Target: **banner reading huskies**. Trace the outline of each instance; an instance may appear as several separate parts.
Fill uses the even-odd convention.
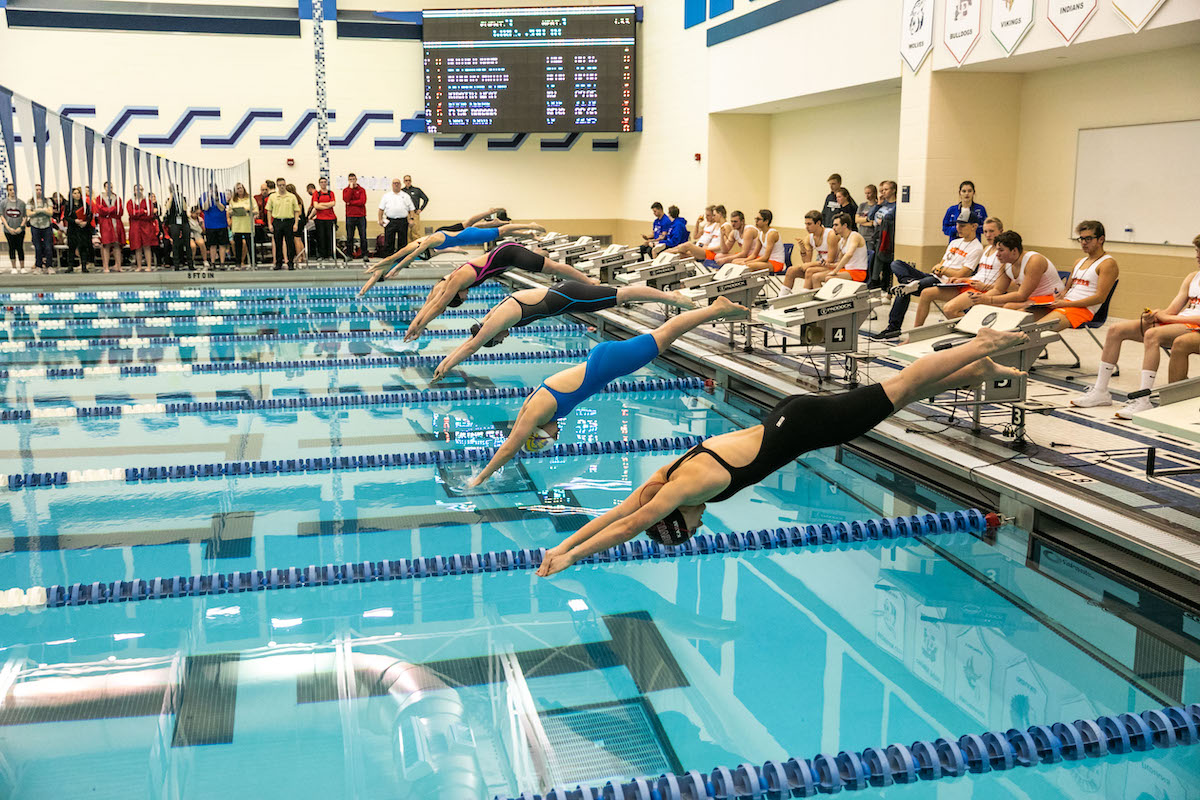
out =
[[[903,0],[902,9],[900,50],[902,57],[914,73],[918,70],[932,48],[933,12],[933,0]]]

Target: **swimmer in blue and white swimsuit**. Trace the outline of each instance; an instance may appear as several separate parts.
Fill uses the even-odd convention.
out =
[[[616,287],[571,281],[566,281],[551,287],[526,289],[514,292],[491,309],[481,322],[471,326],[471,337],[443,359],[435,370],[431,383],[442,379],[449,371],[483,347],[495,347],[506,338],[510,329],[525,326],[540,320],[572,312],[591,312],[612,308],[619,304],[657,302],[683,309],[695,308],[695,304],[679,292],[666,292],[646,286]]]
[[[688,311],[671,318],[653,332],[622,341],[604,341],[592,349],[586,362],[565,369],[548,378],[526,399],[508,437],[484,469],[468,483],[468,487],[478,486],[517,454],[522,447],[533,450],[541,449],[558,437],[559,428],[558,421],[567,416],[577,407],[612,381],[632,373],[648,364],[683,334],[699,326],[722,318],[748,315],[746,308],[720,296],[709,306]]]

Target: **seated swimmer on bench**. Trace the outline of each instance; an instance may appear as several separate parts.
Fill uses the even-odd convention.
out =
[[[700,229],[694,242],[686,242],[670,248],[667,252],[681,254],[702,261],[715,259],[721,244],[721,232],[726,222],[724,206],[708,205],[705,210],[705,215],[698,223]]]
[[[597,282],[570,266],[552,260],[515,243],[506,243],[488,253],[480,255],[458,267],[435,285],[425,303],[408,328],[404,341],[412,341],[418,338],[428,324],[442,313],[446,307],[458,307],[468,298],[468,290],[515,267],[531,272],[544,272],[586,284],[593,284]]]
[[[719,266],[723,266],[747,254],[747,236],[753,237],[757,236],[757,229],[752,229],[752,233],[748,233],[745,224],[744,215],[740,210],[736,210],[730,215],[729,231],[723,235],[721,251],[717,253],[714,261]],[[757,240],[752,237],[751,242],[756,246]]]
[[[868,265],[865,239],[850,227],[851,221],[849,214],[842,212],[835,215],[833,232],[837,239],[838,260],[831,264],[828,270],[814,271],[807,273],[804,288],[819,289],[832,277],[865,283],[868,275]]]
[[[689,310],[670,319],[652,332],[622,341],[604,341],[592,348],[586,362],[565,369],[546,379],[525,401],[509,435],[483,470],[468,483],[467,487],[477,487],[515,456],[522,447],[531,451],[540,450],[559,437],[559,420],[567,416],[579,405],[612,381],[636,371],[649,363],[683,334],[703,324],[722,318],[749,314],[748,310],[720,296],[708,307]]]
[[[955,294],[943,306],[943,314],[949,320],[959,319],[975,304],[971,300],[971,295],[979,293],[996,295],[1007,292],[1009,281],[996,254],[995,239],[1004,230],[1002,221],[996,217],[990,217],[984,222],[982,236],[985,246],[974,274],[969,277],[955,279],[955,283],[961,283],[961,288],[951,287]],[[929,304],[943,296],[938,286],[931,289],[938,294],[930,294],[928,304],[925,296],[932,290],[928,289],[921,292],[917,315],[921,325],[927,316]]]
[[[1079,223],[1076,230],[1084,256],[1074,265],[1063,295],[1045,307],[1049,310],[1032,309],[1039,320],[1056,321],[1058,331],[1074,328],[1091,321],[1119,278],[1119,268],[1115,259],[1104,251],[1105,229],[1100,221],[1086,220]]]
[[[773,219],[773,213],[768,209],[761,209],[755,219],[755,227],[757,238],[759,243],[757,252],[752,256],[741,257],[733,259],[734,264],[744,265],[750,270],[770,269],[772,273],[783,272],[785,268],[783,243],[778,231],[770,226]]]
[[[787,289],[792,290],[797,280],[804,280],[804,289],[811,289],[812,285],[808,279],[809,275],[828,270],[828,264],[836,260],[836,239],[832,230],[824,227],[822,212],[812,209],[805,216],[806,236],[797,238],[800,251],[800,259],[793,259],[793,265],[785,273],[784,284]]]
[[[997,258],[1004,267],[1004,273],[1009,281],[1007,292],[995,294],[974,294],[969,297],[973,305],[992,305],[1018,310],[1025,310],[1034,305],[1048,305],[1061,295],[1063,287],[1062,282],[1053,264],[1044,256],[1034,251],[1024,251],[1022,237],[1015,231],[1009,230],[998,235],[995,240]]]
[[[536,574],[545,577],[560,572],[584,557],[628,541],[644,531],[653,541],[672,546],[682,544],[699,529],[707,502],[719,502],[729,498],[811,450],[845,443],[872,429],[900,408],[950,389],[1024,375],[1018,370],[996,364],[987,356],[1027,340],[1026,334],[985,329],[965,344],[926,355],[880,383],[828,395],[794,395],[779,402],[760,425],[712,437],[653,474],[631,496],[547,552]]]
[[[1089,391],[1071,401],[1073,405],[1080,407],[1109,406],[1112,402],[1108,388],[1109,380],[1116,371],[1121,345],[1125,341],[1141,341],[1144,345],[1140,390],[1153,389],[1161,357],[1161,348],[1168,347],[1171,351],[1170,381],[1174,382],[1187,377],[1187,355],[1183,354],[1192,342],[1200,339],[1194,332],[1200,331],[1200,269],[1184,277],[1175,298],[1163,309],[1146,309],[1139,319],[1114,323],[1108,326],[1096,382]],[[1127,419],[1152,407],[1149,397],[1143,396],[1128,402],[1116,415]],[[1200,266],[1200,234],[1193,241],[1198,266]],[[1176,364],[1176,349],[1182,346],[1181,354]]]
[[[1176,338],[1171,347],[1170,352],[1168,382],[1173,383],[1187,380],[1189,372],[1189,360],[1192,355],[1200,354],[1200,332],[1192,331]]]
[[[510,329],[527,325],[535,321],[570,312],[591,312],[615,307],[617,304],[659,302],[685,309],[695,308],[695,304],[677,291],[670,293],[646,286],[616,287],[567,281],[552,287],[526,289],[514,292],[491,309],[480,323],[472,325],[470,338],[443,359],[434,372],[431,383],[441,380],[449,371],[483,347],[495,347],[506,338]]]

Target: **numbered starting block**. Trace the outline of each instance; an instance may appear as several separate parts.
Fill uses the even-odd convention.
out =
[[[888,354],[897,359],[911,362],[929,353],[968,342],[984,327],[1000,331],[1020,331],[1027,334],[1029,341],[991,355],[994,362],[1027,372],[1033,367],[1039,354],[1050,344],[1061,340],[1052,322],[1038,323],[1030,312],[979,305],[974,307],[960,319],[916,328],[910,331],[908,343],[891,348]],[[972,408],[973,431],[980,431],[980,407],[985,404],[1010,404],[1012,408],[1012,421],[1016,434],[1016,444],[1023,444],[1024,436],[1028,377],[1015,380],[994,381],[974,388],[974,400],[964,404]]]
[[[751,309],[769,279],[770,270],[750,271],[745,265],[727,264],[715,272],[695,275],[682,281],[681,293],[699,305],[709,304],[718,297],[725,297],[732,301]],[[744,352],[751,352],[751,327],[748,320],[729,320],[729,345],[734,345],[735,331],[740,327],[745,337],[743,348]]]
[[[639,258],[639,250],[635,247],[630,247],[618,244],[612,244],[600,251],[590,254],[584,259],[577,261],[574,266],[581,271],[591,276],[597,277],[602,284],[611,284],[616,273],[627,265],[637,262]]]
[[[589,236],[582,236],[572,241],[555,245],[548,249],[551,259],[569,264],[572,264],[590,254],[600,250],[601,246]]]
[[[625,272],[615,276],[617,282],[629,285],[644,282],[647,286],[664,290],[671,288],[693,274],[696,261],[692,258],[673,253],[662,253],[651,262],[639,262],[628,267]]]
[[[818,290],[810,290],[782,296],[770,301],[770,307],[757,313],[758,323],[785,329],[799,328],[803,344],[822,347],[825,357],[825,377],[830,375],[831,355],[845,354],[846,379],[852,384],[856,383],[858,361],[865,356],[857,354],[860,329],[873,309],[883,302],[882,291],[868,289],[867,284],[833,277]]]
[[[1158,393],[1159,405],[1153,409],[1134,415],[1132,421],[1137,425],[1159,431],[1185,440],[1200,443],[1200,378],[1192,378],[1163,386]],[[1162,477],[1176,475],[1194,474],[1200,472],[1200,468],[1189,466],[1163,469],[1156,468],[1157,448],[1150,447],[1147,454],[1146,473],[1148,477]]]

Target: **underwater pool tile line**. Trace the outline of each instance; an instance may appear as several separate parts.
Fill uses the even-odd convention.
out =
[[[803,797],[980,774],[1112,756],[1141,759],[1149,752],[1200,743],[1200,703],[1043,725],[926,741],[818,755],[810,759],[767,760],[760,768],[748,763],[735,767],[717,766],[705,774],[693,770],[681,775],[669,774],[626,782],[610,781],[602,787],[553,788],[543,795],[526,792],[507,800],[733,800]],[[501,794],[494,800],[506,800]]]
[[[546,555],[546,548],[527,549],[397,559],[374,562],[368,561],[222,573],[58,585],[0,590],[0,610],[12,613],[34,608],[52,608],[335,585],[501,572],[537,570]],[[696,535],[679,546],[665,546],[651,540],[635,539],[578,560],[577,565],[592,565],[766,550],[814,548],[828,545],[841,546],[933,536],[977,535],[1000,524],[1000,517],[975,508],[919,515],[795,526],[765,530]]]
[[[254,411],[381,407],[430,402],[464,402],[526,397],[539,387],[520,386],[476,389],[429,389],[418,391],[379,393],[332,394],[284,398],[129,404],[86,407],[21,409],[0,409],[0,422],[16,422],[45,419],[86,418],[106,418],[145,414],[184,415]],[[680,390],[699,390],[705,387],[704,379],[694,377],[669,379],[640,379],[632,381],[616,381],[603,387],[599,394],[623,394],[671,392],[669,396],[677,398]]]
[[[348,456],[221,462],[150,467],[108,468],[37,473],[15,473],[7,476],[8,490],[61,488],[70,484],[122,480],[127,484],[229,477],[243,477],[383,469],[412,466],[428,466],[488,462],[498,449],[495,445],[445,450]],[[515,459],[535,459],[633,452],[643,453],[672,452],[687,450],[703,441],[705,437],[687,435],[652,439],[614,440],[550,445],[536,452],[518,451]]]
[[[445,357],[441,355],[399,355],[395,356],[360,356],[338,358],[186,363],[83,367],[47,367],[0,369],[0,379],[32,378],[63,379],[83,379],[89,377],[118,375],[122,377],[146,376],[170,373],[183,374],[213,374],[250,373],[306,369],[337,369],[367,367],[436,367]],[[590,351],[586,348],[571,348],[560,351],[478,353],[466,359],[461,363],[503,363],[563,360],[585,358]]]
[[[91,349],[106,347],[130,348],[139,347],[195,346],[265,342],[312,342],[385,339],[396,339],[404,336],[404,331],[398,329],[378,330],[286,333],[227,334],[170,336],[130,337],[126,338],[104,337],[93,339],[59,339],[0,341],[0,352],[19,352],[29,350],[58,350]],[[521,328],[521,334],[583,334],[588,327],[580,324],[532,325]],[[421,339],[447,338],[470,338],[470,329],[460,328],[444,329],[427,329],[421,333]]]

